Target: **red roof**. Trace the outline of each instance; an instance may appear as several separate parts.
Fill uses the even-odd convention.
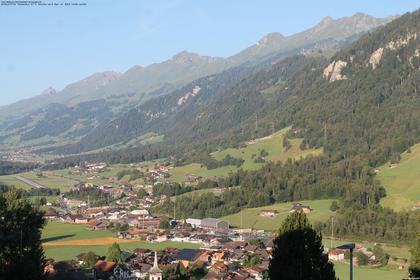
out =
[[[116,262],[110,262],[102,260],[98,260],[94,266],[95,269],[100,269],[105,272],[106,272],[114,268],[116,264]]]

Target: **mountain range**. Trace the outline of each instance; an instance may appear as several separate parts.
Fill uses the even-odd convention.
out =
[[[330,50],[334,51],[349,44],[370,30],[389,22],[396,17],[380,19],[359,13],[352,16],[335,20],[328,16],[315,26],[305,31],[287,37],[277,33],[271,33],[263,37],[255,44],[228,58],[203,56],[188,52],[182,52],[163,62],[150,65],[146,67],[135,66],[123,73],[109,71],[94,74],[82,80],[69,85],[62,90],[48,88],[40,95],[5,106],[0,108],[0,134],[1,148],[6,149],[13,147],[34,146],[42,148],[60,146],[64,144],[78,145],[77,151],[87,151],[126,141],[149,132],[158,133],[165,131],[157,126],[150,129],[136,130],[119,135],[101,144],[90,145],[84,144],[94,134],[104,130],[130,115],[137,122],[141,122],[141,118],[135,119],[133,112],[146,111],[142,109],[148,104],[153,108],[154,104],[163,104],[159,113],[164,112],[169,124],[173,114],[183,114],[179,107],[197,95],[200,103],[212,102],[206,99],[228,89],[238,83],[238,79],[243,79],[269,69],[274,64],[285,58],[298,54],[309,56],[325,55]],[[149,115],[156,119],[156,112],[149,111]],[[224,86],[216,85],[212,80],[218,80]],[[208,88],[198,85],[202,83],[209,84]]]

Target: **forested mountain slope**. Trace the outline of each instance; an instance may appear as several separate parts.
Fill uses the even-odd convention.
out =
[[[380,206],[379,201],[387,195],[386,190],[377,179],[373,167],[390,160],[397,162],[401,152],[413,144],[420,142],[420,114],[418,109],[420,105],[420,44],[419,40],[420,20],[420,10],[405,15],[384,27],[363,37],[347,48],[339,52],[319,70],[315,67],[305,69],[307,79],[294,80],[298,73],[281,84],[280,90],[271,90],[276,97],[264,107],[266,113],[261,122],[276,120],[293,125],[288,137],[305,137],[306,147],[324,146],[325,154],[317,157],[309,157],[295,161],[290,160],[283,163],[270,163],[260,170],[252,171],[239,171],[222,182],[224,186],[241,186],[230,190],[221,195],[207,194],[177,199],[176,206],[169,200],[155,210],[160,212],[171,213],[174,207],[186,217],[219,216],[237,212],[246,207],[256,207],[278,202],[325,198],[336,198],[339,202],[333,228],[330,222],[315,224],[315,228],[328,234],[334,229],[334,236],[368,238],[383,240],[413,242],[419,229],[420,212],[412,209],[398,212]]]
[[[325,150],[337,160],[363,154],[366,160],[373,166],[383,162],[394,154],[398,154],[410,145],[419,140],[416,126],[411,122],[416,122],[416,110],[418,79],[418,39],[416,34],[418,25],[416,13],[406,15],[367,35],[336,54],[329,62],[322,58],[300,56],[286,59],[267,70],[263,70],[239,82],[232,80],[231,87],[224,87],[210,95],[206,95],[203,84],[191,84],[169,97],[153,100],[133,110],[104,127],[100,127],[81,140],[79,144],[68,150],[74,152],[85,151],[107,145],[149,132],[154,132],[165,135],[165,144],[179,151],[189,150],[196,146],[210,145],[214,148],[218,146],[236,145],[241,141],[265,135],[274,127],[278,129],[293,124],[295,134],[289,137],[305,137],[305,143],[312,147],[325,146]],[[214,80],[214,84],[220,85],[220,80]],[[380,58],[377,54],[383,49]],[[180,97],[190,98],[183,101]],[[209,77],[207,82],[215,78]]]
[[[49,88],[41,95],[6,106],[0,108],[0,144],[2,148],[10,148],[19,146],[49,146],[63,143],[74,142],[96,127],[105,125],[111,120],[118,117],[137,105],[142,104],[151,99],[180,90],[191,82],[202,77],[210,76],[239,67],[243,68],[268,67],[287,56],[300,53],[307,54],[313,54],[323,50],[334,50],[345,45],[359,37],[366,31],[389,22],[392,18],[379,19],[359,13],[353,16],[334,20],[330,18],[326,18],[317,25],[305,31],[286,37],[276,33],[268,34],[252,46],[233,56],[225,58],[203,56],[188,52],[182,52],[165,61],[144,67],[138,66],[133,67],[124,73],[119,73],[110,71],[94,74],[87,78],[72,84],[60,91]],[[58,123],[64,124],[61,128],[57,128]],[[58,113],[62,108],[63,114]]]

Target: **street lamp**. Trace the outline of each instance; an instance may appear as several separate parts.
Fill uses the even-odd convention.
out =
[[[335,248],[340,249],[349,250],[350,252],[350,280],[353,280],[353,251],[355,247],[355,243],[348,243],[350,244],[345,244],[337,247]]]

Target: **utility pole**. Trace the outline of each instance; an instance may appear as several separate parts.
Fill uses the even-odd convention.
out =
[[[324,125],[324,147],[327,143],[327,123],[325,120]]]
[[[173,218],[175,222],[176,220],[176,195],[174,198],[174,203],[173,214]]]
[[[256,115],[255,126],[256,132],[258,129],[258,115]]]
[[[243,229],[243,212],[241,208],[240,216],[241,222],[240,220],[241,225],[241,229]]]
[[[243,210],[241,207],[240,216],[241,222],[240,220],[241,226],[241,240],[243,240]]]
[[[331,220],[332,220],[331,229],[331,243],[330,248],[333,248],[333,243],[334,233],[333,229],[334,223],[334,218],[332,215]]]

